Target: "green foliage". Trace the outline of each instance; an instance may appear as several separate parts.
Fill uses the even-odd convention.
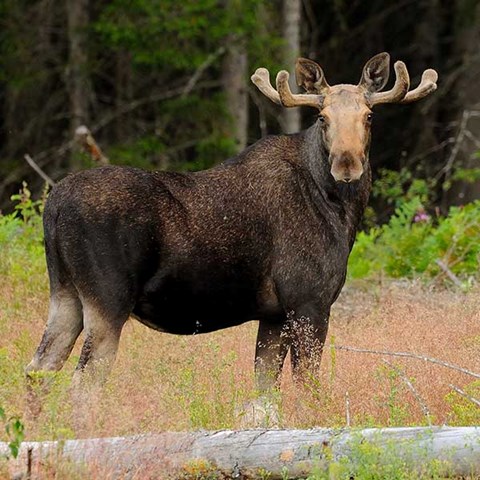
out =
[[[478,240],[480,233],[480,201],[474,202],[463,207],[452,207],[447,217],[433,219],[426,214],[418,197],[400,205],[388,223],[380,227],[374,227],[368,232],[360,232],[349,260],[349,278],[364,278],[383,273],[393,278],[405,277],[409,278],[422,275],[426,278],[444,277],[444,272],[437,262],[441,261],[452,272],[464,281],[467,287],[470,276],[477,276],[479,271],[480,245]]]
[[[155,160],[161,157],[166,147],[159,137],[155,136],[145,136],[138,139],[115,145],[108,149],[108,156],[114,160],[115,164],[132,166],[147,169],[152,167],[152,163],[162,163]]]
[[[265,2],[261,0],[233,0],[228,3],[228,8],[217,0],[190,0],[179,2],[172,0],[113,0],[104,8],[99,19],[93,27],[105,44],[117,49],[125,49],[131,52],[134,65],[141,67],[171,68],[176,69],[178,73],[193,70],[202,64],[209,55],[230,39],[244,39],[247,43],[253,41],[257,27],[257,8]]]
[[[450,418],[449,423],[461,426],[480,425],[480,407],[467,398],[466,398],[455,391],[453,391],[446,395],[446,400],[451,408]],[[480,381],[477,380],[463,387],[463,391],[472,398],[480,402]]]
[[[188,462],[183,466],[182,470],[178,475],[178,480],[220,480],[225,477],[220,473],[215,465],[207,460],[201,459],[196,459]]]
[[[0,259],[0,274],[11,274],[18,281],[29,281],[36,275],[44,275],[45,269],[42,222],[42,215],[45,196],[38,200],[33,200],[30,191],[24,181],[22,190],[17,194],[12,196],[12,200],[16,202],[14,213],[4,216],[0,215],[0,248],[2,252]]]
[[[418,197],[423,204],[429,203],[429,193],[431,190],[430,182],[420,178],[415,177],[411,170],[404,167],[398,171],[382,168],[378,172],[379,178],[373,183],[372,192],[372,196],[388,205],[393,205],[397,207],[404,203]]]
[[[383,442],[374,435],[367,439],[358,433],[352,440],[348,442],[349,454],[344,456],[337,460],[333,458],[333,447],[323,447],[319,454],[320,458],[318,468],[305,480],[339,480],[355,478],[357,480],[375,480],[388,479],[393,480],[428,479],[441,479],[448,475],[450,468],[450,462],[437,460],[427,460],[419,467],[419,458],[427,457],[427,446],[423,452],[413,445],[413,442],[408,440]],[[400,448],[404,454],[398,454]],[[428,444],[428,436],[424,439]]]
[[[17,458],[19,452],[20,446],[25,437],[24,430],[24,426],[20,418],[16,416],[8,417],[4,409],[0,405],[0,421],[3,423],[5,432],[8,440],[8,446],[10,453],[13,458]]]
[[[163,140],[166,145],[170,143],[169,136],[175,136],[177,144],[187,146],[182,155],[178,154],[176,162],[169,167],[178,170],[197,170],[207,168],[230,157],[235,151],[234,141],[230,134],[230,126],[231,122],[225,106],[224,96],[220,94],[212,95],[207,99],[196,95],[191,95],[186,98],[177,99],[166,102],[163,107],[167,115],[172,118],[176,115],[182,119],[182,129],[166,129]],[[188,147],[195,152],[192,156]],[[168,150],[164,153],[169,154]],[[192,131],[194,134],[192,139]]]
[[[71,384],[72,374],[71,369],[67,367],[67,369],[57,372],[48,371],[46,372],[36,372],[30,373],[29,383],[30,393],[32,398],[41,405],[42,411],[41,415],[42,420],[39,426],[39,433],[44,439],[60,440],[71,439],[75,437],[74,431],[71,424],[72,418],[72,412],[74,407],[71,401],[71,393],[69,389]]]
[[[480,180],[480,168],[457,168],[451,177],[452,181],[462,181],[468,183],[473,183]],[[477,158],[480,158],[480,155],[477,155]]]

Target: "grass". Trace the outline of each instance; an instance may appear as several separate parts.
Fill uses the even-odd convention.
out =
[[[125,435],[148,431],[237,428],[241,424],[237,414],[240,405],[254,395],[253,368],[256,328],[254,323],[205,335],[181,337],[156,332],[131,319],[125,326],[115,367],[95,410],[80,432],[75,426],[74,409],[67,388],[79,353],[79,344],[63,371],[53,376],[50,392],[45,399],[45,408],[37,422],[25,418],[26,400],[23,369],[30,359],[41,337],[48,308],[47,277],[43,276],[40,289],[34,282],[14,282],[4,274],[0,279],[0,404],[10,416],[16,415],[24,419],[26,439],[46,439]],[[352,426],[426,425],[427,420],[418,402],[398,372],[408,377],[428,408],[435,424],[480,424],[480,409],[452,391],[450,383],[479,397],[478,382],[459,372],[413,359],[388,359],[396,369],[384,363],[382,356],[339,351],[332,355],[327,347],[318,377],[303,389],[292,383],[288,361],[282,380],[281,408],[284,427],[305,428],[315,426],[336,427],[345,425],[345,398],[348,391]],[[333,309],[328,343],[394,351],[409,351],[435,357],[478,372],[480,353],[480,297],[477,289],[463,295],[445,290],[429,291],[416,283],[383,285],[363,287],[349,285]]]

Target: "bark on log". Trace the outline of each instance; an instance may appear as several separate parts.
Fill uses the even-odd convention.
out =
[[[433,459],[449,462],[446,475],[456,476],[480,474],[480,427],[409,427],[399,428],[353,430],[314,429],[310,430],[257,430],[202,432],[169,432],[128,437],[75,440],[60,442],[26,442],[22,444],[19,457],[9,462],[13,478],[27,478],[27,462],[32,462],[30,478],[38,478],[38,474],[45,465],[59,465],[64,461],[87,469],[92,478],[138,478],[173,478],[177,479],[200,478],[200,474],[216,472],[224,478],[247,479],[259,478],[259,473],[268,471],[270,480],[286,478],[284,473],[288,471],[288,478],[304,478],[316,468],[327,468],[329,463],[349,455],[361,462],[358,453],[350,455],[360,440],[370,442],[377,447],[394,448],[394,458],[401,458],[419,469]],[[0,443],[0,458],[9,451],[6,443]],[[379,462],[392,462],[392,455],[379,455]]]

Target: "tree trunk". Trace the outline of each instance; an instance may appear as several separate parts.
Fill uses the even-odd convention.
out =
[[[132,101],[133,95],[131,57],[130,53],[125,51],[121,51],[116,54],[115,75],[115,107],[120,111],[124,106]],[[132,133],[132,118],[135,114],[133,112],[128,115],[119,115],[115,123],[115,143],[123,143],[131,137]]]
[[[73,138],[74,133],[78,126],[89,123],[89,99],[90,89],[88,69],[87,30],[89,19],[89,0],[67,0],[68,39],[69,41],[69,56],[67,74],[67,86],[70,102],[70,128],[71,138]]]
[[[300,56],[300,38],[301,16],[301,0],[283,0],[283,10],[282,15],[283,37],[285,42],[284,53],[284,61],[285,67],[290,73],[290,87],[293,93],[297,90],[294,73],[295,63],[296,59]],[[284,109],[282,113],[282,125],[285,133],[293,133],[298,132],[301,128],[301,121],[300,110],[297,108]]]
[[[453,83],[449,104],[457,108],[456,112],[458,123],[455,141],[447,158],[448,169],[446,173],[446,180],[450,180],[454,169],[479,169],[479,161],[477,155],[480,143],[480,117],[479,113],[480,97],[480,90],[478,86],[478,80],[480,73],[480,56],[478,52],[478,45],[480,41],[480,6],[477,2],[470,4],[457,0],[452,7],[457,17],[454,25],[458,25],[454,35],[453,56],[462,61],[451,75],[458,74],[458,80]],[[443,201],[444,210],[451,205],[462,205],[480,198],[480,180],[472,182],[460,181],[454,182],[451,189],[445,193]],[[474,111],[473,116],[470,111]]]
[[[222,83],[226,95],[227,107],[232,123],[232,135],[234,139],[237,153],[241,151],[247,146],[248,116],[248,99],[246,83],[248,64],[246,51],[242,41],[238,41],[232,40],[232,42],[227,42],[229,46],[223,60],[222,77]]]
[[[21,445],[19,458],[8,462],[13,478],[40,478],[51,467],[60,472],[63,464],[70,474],[77,471],[87,478],[207,478],[223,474],[223,478],[258,479],[262,470],[270,480],[288,478],[304,478],[314,471],[337,471],[348,462],[349,474],[362,467],[364,461],[374,462],[377,469],[381,466],[408,466],[413,476],[416,471],[424,471],[430,462],[436,462],[437,475],[450,476],[475,475],[480,473],[480,427],[409,427],[396,428],[353,430],[314,429],[308,430],[255,430],[204,432],[168,432],[121,438],[107,438],[45,442],[26,442]],[[0,442],[0,455],[9,455],[8,444]],[[27,472],[28,463],[32,468]]]

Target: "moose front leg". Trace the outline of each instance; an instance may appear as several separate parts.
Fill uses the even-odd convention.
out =
[[[274,323],[262,319],[259,323],[255,359],[255,367],[256,385],[258,396],[244,404],[239,411],[241,428],[261,427],[266,428],[279,426],[280,422],[278,404],[278,399],[276,394],[279,378],[289,346],[289,339],[285,334],[286,319],[281,319]]]
[[[259,322],[259,327],[257,339],[255,359],[255,367],[256,383],[258,391],[262,393],[267,393],[275,389],[278,384],[279,377],[282,370],[283,364],[290,345],[290,340],[285,329],[286,322],[271,323],[263,320]]]
[[[305,381],[317,375],[320,367],[320,363],[328,329],[330,310],[326,311],[322,309],[305,308],[295,312],[290,312],[288,320],[288,333],[291,340],[291,360],[294,379],[297,381]]]

